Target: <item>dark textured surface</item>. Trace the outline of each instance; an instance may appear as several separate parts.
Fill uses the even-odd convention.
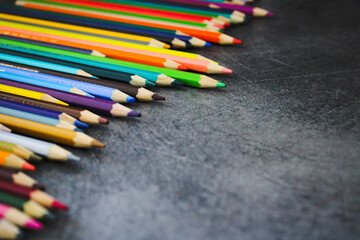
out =
[[[168,98],[164,103],[142,103],[130,105],[144,114],[139,120],[113,120],[108,127],[97,127],[87,132],[107,144],[106,150],[74,151],[83,157],[82,162],[62,164],[51,163],[41,164],[33,175],[48,186],[48,192],[70,205],[69,213],[59,213],[57,222],[46,224],[44,231],[28,234],[30,239],[122,239],[126,240],[141,239],[239,239],[244,240],[295,239],[360,239],[360,149],[359,139],[360,129],[359,106],[360,100],[359,1],[303,0],[299,1],[267,0],[258,5],[275,12],[276,16],[270,19],[257,19],[246,25],[232,28],[227,32],[246,41],[242,47],[214,47],[199,52],[236,71],[233,75],[217,77],[229,85],[224,90],[202,90],[190,88],[158,90]]]

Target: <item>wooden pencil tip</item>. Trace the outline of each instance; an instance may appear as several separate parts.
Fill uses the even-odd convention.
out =
[[[105,146],[106,145],[96,140],[93,140],[91,143],[92,146],[101,147],[99,148],[104,148]]]

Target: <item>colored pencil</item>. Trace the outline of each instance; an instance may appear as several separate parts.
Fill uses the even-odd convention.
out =
[[[36,202],[32,200],[28,200],[24,198],[19,197],[9,194],[2,192],[0,192],[0,203],[6,204],[14,207],[22,211],[31,217],[42,220],[51,220],[55,219],[55,216],[49,212],[46,208]]]
[[[75,28],[79,28],[83,30],[81,32],[85,33],[88,31],[95,32],[93,31],[100,33],[97,35],[106,36],[119,34],[116,32],[103,30],[91,28],[82,27],[74,25],[62,24],[48,21],[25,17],[21,17],[13,15],[5,14],[0,14],[0,18],[6,18],[1,22],[4,24],[9,24],[5,26],[20,28],[24,27],[28,30],[35,30],[39,32],[44,32],[41,30],[46,30],[49,26],[51,27],[59,25],[61,26],[61,29],[67,30]],[[67,33],[66,31],[62,31],[48,30],[46,33],[72,37],[72,38],[87,39],[95,39],[90,41],[106,42],[110,44],[131,48],[137,48],[143,50],[170,55],[195,59],[204,59],[201,55],[168,49],[156,48],[149,46],[140,46],[136,44],[128,43],[120,41],[108,40],[105,38],[88,38],[79,38],[84,34],[77,34]],[[40,25],[44,27],[38,27],[27,24],[36,23],[37,26]],[[16,18],[17,22],[9,22],[14,20]]]
[[[41,67],[47,69],[56,70],[62,72],[74,74],[82,76],[93,77],[92,75],[80,69],[75,68],[67,66],[39,61],[33,59],[29,59],[20,57],[13,55],[8,54],[0,53],[0,59],[3,60],[10,61],[33,66]]]
[[[1,12],[10,14],[19,16],[18,15],[52,21],[95,28],[107,30],[112,31],[119,31],[124,33],[133,34],[141,34],[141,35],[153,38],[154,37],[159,40],[175,47],[184,47],[200,47],[209,46],[213,45],[195,37],[190,36],[183,33],[172,30],[160,29],[143,26],[103,20],[99,19],[89,18],[59,13],[42,11],[40,10],[25,8],[14,6],[4,6],[0,11]]]
[[[42,224],[39,222],[33,219],[27,215],[15,208],[5,204],[0,203],[0,217],[9,221],[16,225],[21,227],[25,227],[35,229],[42,229]]]
[[[134,48],[121,46],[124,45],[137,46],[137,47],[165,50],[160,48],[140,45],[99,37],[90,36],[85,34],[72,33],[67,31],[55,30],[43,27],[39,27],[7,21],[0,20],[1,27],[0,30],[0,34],[5,34],[9,32],[14,36],[28,38],[39,38],[41,41],[52,42],[63,45],[87,48],[91,48],[100,51],[109,57],[131,62],[147,64],[160,67],[164,67],[174,69],[186,70],[187,68],[180,61],[179,63],[172,60],[172,55],[162,55],[147,51],[129,51]]]
[[[51,118],[31,113],[17,110],[0,106],[0,114],[2,114],[10,116],[28,120],[52,126],[63,129],[71,130],[83,132],[81,129],[79,129],[75,126],[68,122]]]
[[[10,142],[14,144],[18,144],[30,150],[51,160],[62,161],[73,160],[77,161],[81,159],[68,151],[55,144],[40,140],[12,133],[0,132],[0,140]]]
[[[140,117],[141,114],[122,105],[118,103],[114,103],[114,102],[101,99],[93,98],[66,92],[59,91],[54,89],[46,88],[38,86],[9,80],[0,77],[0,91],[1,89],[1,85],[10,86],[19,88],[23,88],[30,89],[34,91],[42,91],[49,94],[53,95],[61,100],[66,100],[70,105],[75,106],[82,107],[90,110],[96,113],[102,114],[115,117]],[[9,125],[10,129],[12,127]]]
[[[4,98],[0,92],[0,106],[11,108],[17,110],[35,114],[47,117],[58,120],[64,121],[76,126],[83,127],[88,127],[90,126],[77,120],[71,116],[63,112],[55,111],[37,107],[26,104],[25,105],[23,101],[27,101],[30,99],[21,100],[18,102],[7,100],[7,99],[6,95]],[[10,99],[14,96],[9,96]]]
[[[8,35],[1,35],[1,38],[8,39],[16,41],[25,42],[23,43],[37,44],[37,45],[49,47],[59,49],[76,52],[85,54],[97,56],[102,57],[106,57],[105,55],[95,50],[91,50],[80,48],[75,47],[67,46],[51,43],[43,42],[44,41],[39,41],[28,39],[10,36]]]
[[[6,181],[11,182],[18,185],[34,189],[39,189],[43,190],[45,189],[44,185],[40,184],[34,179],[31,177],[20,171],[13,171],[7,170],[0,168],[0,179],[2,179]]]
[[[1,141],[0,139],[0,150],[6,151],[14,154],[26,160],[35,161],[39,161],[43,159],[38,155],[31,151],[19,145],[11,143],[6,141]]]
[[[0,131],[10,132],[13,131],[9,128],[1,124],[0,125]]]
[[[91,1],[81,1],[73,0],[75,1],[61,0],[51,0],[44,3],[59,6],[68,7],[72,7],[84,10],[95,10],[99,12],[113,13],[123,17],[130,18],[136,20],[143,20],[156,23],[166,24],[170,24],[176,26],[192,27],[193,28],[208,29],[216,31],[220,29],[224,29],[224,27],[215,23],[210,21],[206,22],[197,22],[172,18],[168,16],[158,16],[154,14],[150,14],[143,11],[137,11],[131,8],[122,8],[118,5]]]
[[[31,98],[49,102],[51,102],[63,105],[67,105],[67,104],[47,94],[33,91],[28,90],[20,88],[0,84],[0,92],[10,93],[13,94]]]
[[[183,83],[167,76],[161,73],[145,70],[143,66],[149,66],[142,64],[138,64],[117,60],[118,65],[115,68],[105,64],[99,67],[97,63],[91,64],[91,60],[78,58],[75,59],[72,55],[76,53],[60,50],[58,50],[56,55],[53,49],[53,54],[49,55],[46,47],[41,47],[41,51],[30,49],[31,44],[26,45],[26,47],[19,45],[23,43],[13,41],[9,45],[7,41],[11,41],[3,39],[0,43],[0,52],[38,60],[64,64],[65,65],[76,66],[80,66],[90,72],[97,76],[122,81],[123,74],[140,76],[140,79],[131,77],[129,83],[136,86],[153,86],[157,84],[166,86],[168,85],[181,86]],[[85,54],[75,55],[76,57],[80,56],[84,57]],[[107,60],[111,58],[103,58]],[[40,45],[36,47],[39,49]],[[145,78],[149,80],[148,82]]]
[[[34,67],[28,65],[15,63],[7,61],[0,60],[0,66],[7,66],[26,70],[34,72],[48,74],[56,76],[61,77],[72,79],[79,81],[91,83],[109,87],[117,89],[131,96],[136,98],[141,101],[165,100],[165,98],[142,87],[138,87],[118,82],[111,81],[104,79],[95,79],[88,77],[80,76],[73,74],[64,73],[57,71]]]
[[[10,183],[7,182],[0,179],[0,190],[4,192],[25,198],[30,199],[46,207],[51,207],[63,210],[67,210],[68,208],[66,205],[60,202],[48,194],[40,190],[36,189],[32,189],[20,186]]]
[[[231,73],[231,71],[212,62],[207,60],[176,56],[171,53],[168,54],[159,52],[158,50],[176,51],[173,50],[157,48],[135,44],[125,43],[120,41],[89,36],[82,34],[73,33],[57,30],[52,30],[47,28],[37,27],[5,21],[0,21],[0,33],[7,33],[24,38],[34,36],[44,41],[56,42],[58,44],[83,47],[90,47],[100,51],[110,57],[121,60],[161,67],[173,69],[185,70],[190,69],[202,72],[215,73]]]
[[[0,219],[0,238],[3,239],[22,239],[24,235],[18,227],[8,221],[4,219]]]
[[[0,66],[0,78],[5,78],[10,80],[15,81],[31,84],[58,90],[63,91],[90,97],[95,97],[77,88],[62,84],[45,81],[40,80],[32,77],[28,77],[24,75],[17,74],[11,73],[15,71],[11,71],[7,70],[5,71],[6,66]],[[29,76],[31,72],[23,71],[25,74],[28,73]],[[20,72],[20,70],[17,71]]]
[[[30,170],[32,171],[35,170],[35,167],[14,154],[1,150],[0,151],[0,166],[17,169]]]
[[[60,113],[64,113],[71,117],[70,119],[66,116],[60,119],[63,120],[69,121],[77,126],[82,127],[88,127],[88,124],[108,124],[109,122],[108,120],[102,117],[87,110],[71,106],[65,106],[57,104],[32,99],[11,94],[3,93],[0,92],[0,99],[4,99],[8,101],[29,105],[35,107],[44,109],[50,111],[54,111]],[[75,121],[74,118],[80,119]],[[86,122],[86,124],[82,122]],[[64,116],[63,114],[60,115]]]
[[[64,9],[60,7],[41,3],[30,2],[20,1],[16,1],[16,4],[25,7],[33,8],[43,10],[64,13],[81,16],[96,18],[113,21],[115,21],[134,24],[159,28],[162,29],[168,29],[181,31],[185,33],[199,38],[206,41],[211,42],[223,44],[231,44],[235,43],[239,44],[243,42],[242,41],[229,36],[225,34],[219,32],[193,28],[176,26],[150,22],[130,19],[126,18],[122,18],[113,14],[114,15],[107,14],[102,12],[90,11],[85,12],[74,8],[70,8]]]
[[[84,33],[93,36],[100,36],[112,39],[120,40],[126,42],[133,43],[150,46],[164,48],[169,48],[170,46],[157,40],[153,38],[145,37],[137,35],[126,34],[119,32],[107,31],[99,29],[86,27],[56,22],[42,20],[35,18],[22,17],[20,16],[5,14],[0,14],[0,19],[17,22],[18,23],[24,23],[29,24],[35,26],[45,26],[50,27],[53,29],[61,30],[61,29],[77,33]],[[96,55],[91,53],[93,52],[86,49],[80,49],[75,48],[75,52],[86,53],[84,54]],[[98,56],[106,56],[102,54]],[[62,49],[65,50],[72,50],[70,49]]]
[[[78,62],[102,68],[109,69],[121,68],[122,70],[127,71],[136,72],[140,76],[146,77],[150,70],[150,73],[161,74],[165,74],[173,77],[184,82],[187,85],[197,87],[224,87],[224,84],[204,75],[193,73],[169,69],[161,68],[140,64],[131,63],[109,58],[103,58],[76,53],[72,53],[67,51],[59,50],[53,51],[50,56],[47,52],[47,48],[38,46],[38,51],[31,51],[32,54],[65,60],[74,63]],[[0,48],[10,49],[22,52],[22,51],[26,52],[30,51],[31,44],[27,44],[26,47],[21,45],[24,43],[19,43],[9,40],[4,40],[0,42]]]
[[[12,127],[14,131],[25,135],[63,144],[76,147],[81,147],[86,148],[93,147],[105,147],[105,145],[84,133],[55,127],[48,125],[24,119],[13,117],[8,115],[0,114],[0,122],[4,123]],[[23,163],[23,168],[25,166]]]
[[[161,1],[147,1],[139,0],[135,1],[131,0],[123,1],[124,0],[118,1],[113,1],[105,0],[106,2],[119,3],[124,4],[122,5],[139,6],[149,8],[151,9],[164,10],[171,12],[177,12],[195,15],[199,16],[214,17],[223,21],[228,22],[232,22],[239,23],[246,15],[243,13],[236,10],[224,9],[218,9],[210,8],[203,6],[190,5],[186,5],[179,3],[173,2],[169,2],[165,4]]]
[[[94,96],[116,102],[133,102],[136,100],[134,98],[116,89],[97,85],[88,83],[81,82],[67,78],[60,77],[47,74],[34,72],[23,69],[15,68],[8,66],[0,65],[0,76],[8,78],[8,77],[2,75],[1,71],[4,71],[10,75],[9,79],[28,83],[51,88],[59,90],[64,91],[62,86],[68,86],[64,89],[70,88],[69,92],[80,94],[76,92],[72,89],[78,89],[85,93],[79,95],[83,95],[92,94],[89,96]],[[18,76],[13,76],[9,74],[14,74],[18,75]],[[19,74],[22,77],[19,79]]]
[[[209,7],[216,8],[221,8],[235,10],[242,12],[248,15],[255,16],[273,16],[273,13],[270,12],[264,9],[263,9],[256,7],[243,6],[226,3],[219,3],[215,2],[209,3],[197,0],[171,0],[171,2],[186,3],[192,5],[196,5]]]

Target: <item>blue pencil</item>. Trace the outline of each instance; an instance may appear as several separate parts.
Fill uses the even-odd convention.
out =
[[[21,75],[6,71],[4,66],[0,66],[0,77],[15,81],[26,83],[43,87],[59,90],[64,92],[68,92],[77,94],[90,97],[94,97],[94,96],[74,87],[66,85],[50,82],[49,82],[34,78],[23,75]]]
[[[3,60],[19,63],[43,68],[67,73],[74,74],[82,76],[98,78],[80,69],[71,67],[69,66],[61,65],[53,63],[42,61],[35,60],[35,59],[20,57],[13,55],[2,53],[0,53],[0,59]]]
[[[0,106],[0,114],[3,114],[28,120],[53,126],[60,128],[71,130],[79,131],[83,132],[82,130],[71,124],[65,121],[55,119],[35,114],[17,110]]]
[[[90,126],[86,124],[63,112],[56,111],[48,109],[38,107],[29,105],[24,103],[20,103],[4,99],[0,99],[0,106],[17,110],[25,112],[27,112],[51,118],[68,122],[76,126],[81,127],[88,127]]]
[[[42,46],[54,48],[64,50],[76,52],[90,55],[102,57],[106,57],[105,55],[95,50],[91,50],[80,48],[75,47],[67,46],[51,43],[50,43],[39,41],[28,39],[15,37],[7,35],[1,35],[1,38],[17,41],[27,43],[34,44]]]
[[[27,70],[6,66],[0,65],[0,71],[2,70],[6,72],[23,76],[36,79],[41,83],[39,84],[48,83],[52,83],[57,84],[74,87],[97,97],[116,102],[135,102],[135,98],[132,97],[114,88],[107,87],[85,82],[83,82],[67,78],[60,77],[42,73],[35,72]],[[37,84],[35,80],[35,84]]]

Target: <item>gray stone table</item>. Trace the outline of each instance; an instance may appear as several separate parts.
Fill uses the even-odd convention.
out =
[[[149,103],[137,103],[130,106],[144,114],[141,119],[113,119],[108,127],[94,127],[86,132],[107,144],[107,149],[73,150],[82,157],[82,162],[61,164],[51,162],[38,165],[38,170],[32,175],[48,186],[48,192],[70,205],[70,212],[57,214],[57,221],[47,224],[42,232],[28,232],[29,239],[144,240],[183,240],[238,239],[243,240],[360,239],[360,146],[359,142],[360,126],[360,42],[359,1],[304,0],[298,1],[268,0],[259,2],[258,6],[274,11],[276,15],[268,19],[255,19],[248,24],[231,28],[226,32],[245,41],[242,46],[218,46],[196,51],[234,70],[235,74],[215,77],[228,85],[227,89],[205,90],[184,87],[177,89],[164,88],[154,89],[167,98],[165,102]]]

